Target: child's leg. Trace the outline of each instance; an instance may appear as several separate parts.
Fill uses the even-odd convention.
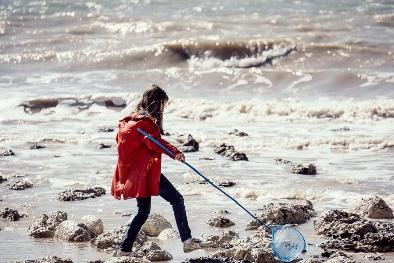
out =
[[[151,206],[151,197],[148,197],[144,198],[137,198],[138,213],[133,219],[131,223],[127,232],[123,238],[122,242],[120,246],[120,250],[127,252],[131,252],[133,244],[134,243],[141,228],[147,219],[149,215]]]
[[[160,196],[167,201],[172,205],[176,222],[181,238],[182,242],[183,242],[191,238],[191,231],[188,224],[187,216],[184,204],[184,200],[183,197],[169,181],[164,175],[161,175],[160,182]]]

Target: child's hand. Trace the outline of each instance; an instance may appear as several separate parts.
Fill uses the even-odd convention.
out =
[[[175,156],[175,160],[177,160],[181,162],[184,162],[185,161],[185,157],[183,153],[179,153]]]

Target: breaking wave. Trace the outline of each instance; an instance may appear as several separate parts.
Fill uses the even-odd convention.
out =
[[[381,25],[382,26],[393,27],[394,25],[394,13],[391,13],[387,14],[375,15],[374,18],[377,24]]]
[[[247,68],[250,67],[257,67],[271,64],[276,59],[285,57],[297,48],[293,42],[285,41],[251,40],[239,41],[208,41],[180,40],[158,45],[147,46],[142,48],[132,48],[120,50],[108,50],[90,49],[58,52],[54,50],[48,50],[37,52],[30,52],[6,54],[0,55],[0,62],[11,63],[24,63],[40,61],[55,61],[61,63],[76,63],[92,65],[96,65],[100,67],[124,67],[136,63],[144,63],[156,67],[166,67],[186,62],[190,62],[194,66],[204,64],[207,60],[209,65],[214,66]]]
[[[228,102],[219,102],[208,99],[193,99],[175,98],[170,100],[166,109],[166,113],[170,116],[189,119],[201,120],[231,117],[236,119],[249,120],[277,118],[282,118],[291,120],[314,119],[367,120],[372,120],[389,119],[394,118],[394,99],[374,99],[363,101],[344,100],[340,101],[325,100],[321,99],[314,102],[305,102],[297,100],[265,100],[256,99]],[[19,105],[28,113],[37,113],[44,109],[53,108],[53,109],[62,104],[81,110],[89,109],[93,105],[103,106],[107,108],[130,111],[136,104],[140,98],[138,94],[119,94],[111,95],[103,94],[76,96],[67,96],[55,98],[39,98],[26,101]]]

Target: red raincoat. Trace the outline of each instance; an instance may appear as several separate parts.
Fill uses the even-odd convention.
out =
[[[161,138],[160,131],[156,124],[150,117],[139,115],[130,115],[121,120],[117,128],[119,128],[116,139],[118,147],[118,160],[117,165],[112,182],[111,194],[117,199],[121,199],[122,195],[124,199],[153,196],[159,195],[159,186],[161,171],[161,154],[166,152],[148,138],[137,131],[137,128],[141,128],[151,135],[165,146],[176,155],[181,152],[177,148]]]

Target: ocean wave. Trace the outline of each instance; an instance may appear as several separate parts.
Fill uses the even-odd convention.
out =
[[[382,26],[393,27],[394,25],[394,13],[390,13],[389,14],[385,14],[375,15],[374,17],[374,21],[375,19],[376,23]]]
[[[314,102],[305,102],[294,100],[277,100],[265,101],[254,99],[248,101],[244,101],[225,103],[218,103],[213,101],[203,100],[182,100],[176,99],[169,104],[167,111],[180,117],[190,119],[197,119],[204,120],[210,118],[219,118],[231,116],[234,118],[247,118],[252,121],[258,119],[271,119],[282,118],[290,120],[311,119],[324,119],[361,120],[370,119],[374,120],[394,118],[394,100],[388,99],[361,101],[356,102],[352,100],[336,101],[317,100]]]
[[[69,96],[54,98],[41,98],[25,101],[18,105],[19,107],[23,107],[24,111],[25,112],[30,114],[34,113],[38,113],[45,109],[55,108],[61,105],[66,105],[72,108],[76,108],[80,111],[89,109],[91,106],[96,105],[103,106],[110,109],[124,109],[127,104],[127,99],[123,97],[106,95],[82,95],[84,96],[75,97]]]
[[[170,100],[166,109],[167,114],[173,117],[200,120],[223,118],[229,118],[252,121],[258,119],[278,119],[278,118],[290,120],[321,119],[362,120],[373,120],[390,119],[394,118],[394,99],[374,99],[363,101],[345,100],[337,101],[320,99],[313,102],[305,102],[298,100],[264,100],[256,99],[227,102],[220,102],[208,99],[196,99],[174,98]],[[133,93],[131,94],[90,94],[79,96],[67,96],[51,98],[38,98],[22,102],[18,105],[23,107],[27,113],[31,112],[34,113],[49,108],[55,108],[62,104],[82,110],[89,109],[92,105],[96,105],[128,111],[136,105],[140,98],[139,94]]]
[[[307,139],[293,139],[293,141],[296,140],[296,142],[288,142],[287,146],[291,149],[304,150],[310,148],[322,146],[329,146],[333,150],[352,150],[350,151],[367,150],[377,151],[386,150],[394,150],[394,139],[369,137],[351,136],[346,137],[339,137],[327,139],[317,139],[313,140]]]
[[[103,21],[99,21],[87,26],[91,31],[100,31],[104,30],[105,32],[114,33],[122,35],[133,34],[138,33],[150,33],[169,32],[190,31],[194,29],[199,30],[210,30],[214,27],[214,23],[205,21],[195,22],[188,22],[182,23],[171,21],[154,22],[149,20],[145,21],[131,20],[126,21],[111,22]]]
[[[105,68],[112,67],[123,67],[140,62],[149,67],[149,65],[156,67],[160,66],[167,67],[171,65],[188,62],[193,66],[228,67],[256,67],[271,64],[275,60],[286,56],[296,50],[296,46],[293,42],[285,41],[253,40],[235,41],[215,41],[179,40],[171,42],[139,48],[132,48],[120,50],[109,50],[89,49],[58,52],[54,50],[35,51],[29,52],[5,54],[0,55],[0,62],[11,63],[23,63],[41,61],[56,61],[62,63],[78,63],[82,66],[87,64]]]

